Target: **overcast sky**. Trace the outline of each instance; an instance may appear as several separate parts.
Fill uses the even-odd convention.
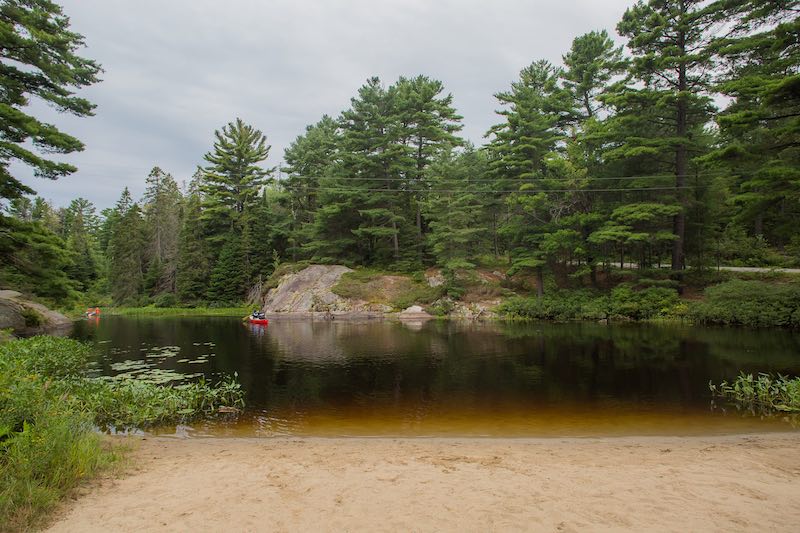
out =
[[[95,117],[79,119],[53,113],[36,105],[36,113],[86,142],[86,151],[64,158],[80,167],[77,173],[54,182],[28,177],[30,173],[14,167],[24,181],[60,207],[79,195],[89,199],[101,209],[113,205],[125,185],[138,197],[142,191],[147,173],[156,164],[180,181],[188,179],[213,143],[213,131],[239,116],[265,133],[272,148],[267,165],[280,165],[285,147],[323,114],[338,115],[367,78],[377,74],[388,86],[400,76],[425,75],[442,80],[464,120],[463,136],[480,145],[486,130],[496,122],[494,93],[507,89],[522,68],[540,57],[558,63],[576,35],[600,28],[612,31],[631,0],[269,0],[57,0],[71,19],[72,28],[85,36],[87,45],[82,55],[98,60],[103,66],[102,82],[81,92],[97,105]]]

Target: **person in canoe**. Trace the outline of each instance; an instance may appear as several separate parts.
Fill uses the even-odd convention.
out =
[[[265,313],[262,311],[255,309],[252,313],[250,317],[251,319],[256,320],[262,320],[266,319]]]

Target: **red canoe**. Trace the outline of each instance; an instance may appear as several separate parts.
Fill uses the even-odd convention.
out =
[[[250,318],[248,319],[251,324],[267,325],[269,321],[268,319],[260,319]]]

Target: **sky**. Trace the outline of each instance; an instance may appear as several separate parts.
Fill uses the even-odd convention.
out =
[[[82,195],[101,208],[113,206],[126,185],[137,199],[144,190],[144,181],[152,166],[159,166],[181,182],[189,179],[213,145],[213,132],[238,117],[264,132],[272,148],[265,166],[280,166],[285,147],[325,113],[337,117],[367,78],[377,75],[388,86],[400,76],[426,75],[443,82],[464,122],[463,136],[479,146],[488,127],[498,122],[494,94],[507,89],[523,67],[540,58],[560,64],[574,37],[593,30],[607,29],[611,34],[631,0],[247,0],[58,0],[71,20],[71,28],[85,36],[87,46],[80,55],[97,60],[103,68],[102,81],[79,92],[98,106],[93,117],[84,119],[56,113],[41,103],[33,102],[30,111],[80,139],[87,145],[83,152],[58,157],[79,167],[77,173],[54,182],[34,177],[24,166],[11,167],[19,178],[59,207]]]

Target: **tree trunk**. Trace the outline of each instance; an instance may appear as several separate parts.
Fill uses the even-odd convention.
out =
[[[755,236],[763,235],[763,212],[759,212],[756,216],[754,222],[754,232]]]
[[[395,260],[399,260],[399,246],[398,231],[396,221],[392,221],[392,227],[394,232],[392,238],[393,238],[394,258]]]
[[[544,293],[544,288],[543,271],[542,267],[537,267],[536,270],[537,295],[538,299],[539,298],[543,297]]]
[[[679,67],[678,84],[679,95],[677,102],[676,115],[677,127],[676,132],[679,144],[676,148],[675,171],[676,178],[675,183],[678,201],[681,211],[673,218],[673,231],[676,236],[672,251],[672,270],[682,270],[684,265],[685,217],[686,200],[684,193],[685,178],[688,171],[688,148],[685,142],[688,131],[688,103],[686,98],[687,84],[686,65],[681,63]],[[680,55],[686,55],[686,36],[683,30],[678,31],[678,46]],[[685,15],[686,9],[685,2],[680,2],[681,15]]]

